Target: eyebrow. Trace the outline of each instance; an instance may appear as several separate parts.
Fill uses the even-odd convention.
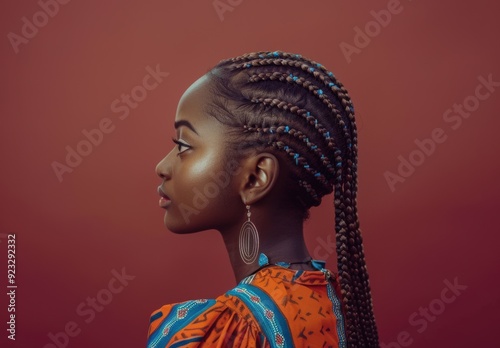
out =
[[[192,131],[198,135],[199,135],[197,131],[194,128],[190,122],[186,120],[179,120],[181,121],[176,121],[174,124],[175,129],[176,129],[182,126],[185,126],[192,130]]]

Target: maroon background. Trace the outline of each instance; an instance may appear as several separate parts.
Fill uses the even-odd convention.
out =
[[[402,331],[408,332],[407,347],[496,347],[499,300],[498,224],[493,222],[500,196],[498,149],[500,90],[493,92],[455,131],[442,119],[445,111],[474,93],[479,75],[500,81],[499,13],[500,5],[487,1],[401,1],[402,11],[348,63],[339,46],[342,41],[353,45],[356,25],[361,28],[374,19],[370,12],[387,8],[388,1],[244,1],[220,20],[211,1],[72,1],[59,7],[59,12],[26,44],[21,44],[17,55],[7,37],[8,32],[21,33],[23,15],[30,18],[41,8],[35,0],[19,2],[2,2],[0,14],[1,52],[1,184],[2,202],[0,232],[17,234],[17,341],[6,341],[7,296],[0,296],[0,340],[2,347],[43,347],[50,342],[47,334],[61,332],[68,321],[75,321],[82,332],[69,341],[68,347],[144,347],[150,313],[163,304],[198,298],[213,298],[236,285],[223,243],[216,231],[181,236],[170,233],[163,226],[163,212],[157,204],[155,165],[171,148],[172,125],[178,99],[186,88],[221,59],[256,50],[282,50],[300,53],[324,64],[347,86],[355,104],[359,128],[359,213],[381,342],[395,342]],[[109,117],[116,127],[60,184],[51,167],[53,161],[65,162],[66,146],[74,147],[83,139],[82,130],[96,128],[103,117]],[[396,173],[400,155],[407,159],[416,148],[415,139],[429,138],[433,129],[440,127],[448,138],[392,193],[383,175],[387,170]],[[147,66],[157,66],[171,74],[123,121],[110,108],[111,102],[142,82]],[[75,311],[79,304],[108,286],[112,269],[123,269],[136,278],[87,324]],[[447,280],[455,279],[467,288],[421,333],[409,321],[410,315],[439,298]],[[311,253],[333,232],[332,198],[328,196],[306,225],[307,242]],[[6,290],[6,239],[1,240],[0,294]],[[328,255],[328,268],[335,268],[335,254]]]

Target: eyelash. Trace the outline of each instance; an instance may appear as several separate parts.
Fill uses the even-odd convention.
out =
[[[179,151],[177,155],[178,156],[184,152],[191,148],[192,147],[174,138],[172,138],[172,141],[176,144],[178,145],[178,151]],[[181,151],[182,146],[183,147],[186,147],[187,149],[183,151]]]

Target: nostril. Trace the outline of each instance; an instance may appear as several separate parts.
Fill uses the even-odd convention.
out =
[[[158,170],[158,167],[156,170],[156,174],[161,178],[165,180],[168,178],[166,177],[168,177],[166,173],[161,170]]]
[[[157,166],[155,170],[157,175],[162,179],[164,180],[168,180],[170,177],[170,176],[165,168],[161,166]]]

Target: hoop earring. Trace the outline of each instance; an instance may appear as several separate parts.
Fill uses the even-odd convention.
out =
[[[244,222],[240,230],[239,237],[239,250],[241,259],[247,264],[253,264],[257,258],[259,247],[259,237],[258,232],[256,226],[252,223],[250,219],[251,215],[250,210],[250,205],[246,205],[247,213],[247,221]]]

